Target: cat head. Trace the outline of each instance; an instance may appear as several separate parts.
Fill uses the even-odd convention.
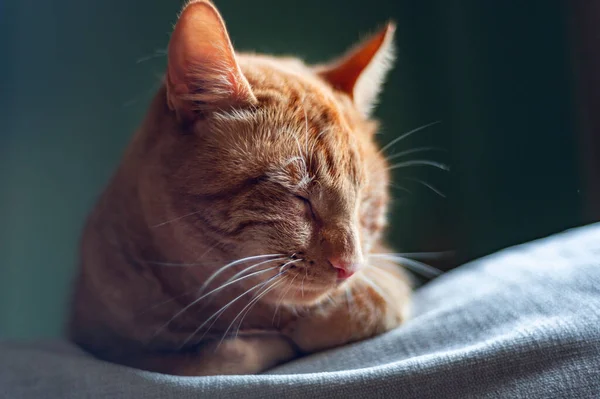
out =
[[[391,65],[394,25],[390,23],[382,30],[353,48],[344,56],[328,64],[309,66],[297,59],[235,53],[223,21],[215,7],[207,1],[192,1],[183,9],[170,40],[165,88],[159,95],[165,98],[160,120],[152,119],[147,124],[154,133],[149,135],[145,148],[153,159],[144,166],[150,171],[145,184],[149,191],[160,187],[159,199],[153,201],[153,222],[178,219],[156,230],[156,234],[179,237],[176,245],[203,248],[195,254],[217,248],[227,252],[232,260],[249,256],[274,254],[271,258],[254,258],[264,262],[258,270],[272,267],[271,277],[286,263],[284,279],[292,286],[302,287],[303,291],[291,289],[286,301],[309,301],[322,296],[365,266],[367,255],[384,228],[388,201],[386,164],[373,139],[377,126],[369,117],[384,77]],[[169,252],[175,244],[169,240]]]

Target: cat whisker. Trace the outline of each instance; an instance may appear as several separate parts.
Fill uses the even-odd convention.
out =
[[[180,346],[180,349],[184,347],[207,323],[214,319],[213,323],[209,327],[206,332],[202,335],[201,340],[212,327],[218,318],[234,303],[240,299],[247,294],[258,288],[262,287],[278,277],[284,274],[286,271],[277,274],[271,277],[264,282],[259,283],[244,292],[229,302],[208,318],[193,332],[186,339]]]
[[[302,261],[304,260],[302,259],[295,259],[291,261],[286,263],[280,267],[280,271],[284,271],[285,270],[283,269],[288,270],[284,268],[287,266],[289,266],[297,262]]]
[[[259,300],[263,297],[270,291],[280,284],[283,283],[283,279],[279,281],[274,283],[264,291],[256,298],[254,300],[252,304],[248,304],[249,308],[245,311],[240,320],[238,323],[238,326],[236,330],[235,337],[237,338],[238,336],[244,320],[247,315],[249,314],[253,307],[257,304]],[[226,336],[227,331],[223,336],[223,337],[222,341]]]
[[[153,334],[152,339],[159,335],[172,322],[178,317],[192,307],[198,303],[203,299],[229,286],[239,282],[247,278],[278,269],[276,267],[272,267],[270,268],[261,270],[247,275],[239,278],[236,280],[228,282],[197,298],[193,301],[184,307],[178,312],[168,321],[158,328],[158,330]],[[176,298],[172,298],[168,301],[174,300]]]
[[[398,275],[396,275],[390,271],[385,267],[381,267],[381,265],[376,266],[372,264],[368,266],[370,266],[372,271],[385,274],[387,279],[388,278],[390,277],[396,279]],[[400,265],[395,265],[395,269],[400,269]],[[391,269],[391,267],[388,268]]]
[[[203,212],[202,210],[198,210],[172,219],[150,226],[152,228],[156,228],[172,223],[177,221]]]
[[[287,259],[288,258],[278,258],[261,262],[260,262],[245,269],[233,276],[225,282],[225,284],[221,286],[214,289],[202,297],[206,297],[213,293],[218,291],[228,286],[252,276],[259,274],[267,270],[275,269],[279,266],[272,267],[274,268],[263,269],[258,272],[250,274],[240,279],[240,276],[252,269],[259,266],[270,262]],[[199,293],[200,288],[194,288],[193,290],[189,290],[179,295],[173,297],[169,299],[158,303],[150,307],[139,313],[139,315],[146,313],[156,308],[180,298],[195,292]]]
[[[202,262],[186,263],[164,262],[155,261],[143,260],[145,263],[158,266],[177,267],[188,267],[201,266],[206,264]],[[227,268],[248,261],[267,257],[278,256],[282,256],[286,254],[269,254],[267,255],[261,255],[253,256],[237,260],[228,264],[224,266],[215,273],[221,274],[219,270]],[[207,281],[206,285],[212,281],[213,280]]]
[[[346,285],[345,290],[345,294],[349,312],[351,313],[352,312],[352,308],[354,304],[354,300],[351,287],[348,285]]]
[[[393,140],[383,147],[381,149],[378,153],[379,154],[385,153],[384,152],[395,144],[415,133],[423,130],[434,125],[441,123],[441,121],[436,121],[431,123],[421,126],[401,135]]]
[[[203,264],[201,263],[184,263],[166,262],[152,261],[144,260],[143,262],[147,263],[148,264],[157,266],[176,267],[188,267],[199,266]]]
[[[141,57],[136,60],[136,64],[139,64],[150,60],[156,58],[163,57],[167,55],[167,49],[156,49],[152,54]]]
[[[304,168],[306,168],[305,159],[305,155],[303,152],[299,139],[296,137],[295,136],[295,140],[297,144],[299,155],[301,159],[304,164]]]
[[[281,165],[284,167],[286,167],[291,164],[297,161],[298,161],[302,164],[304,164],[304,160],[302,156],[301,155],[297,155],[290,158]]]
[[[271,259],[264,261],[258,263],[248,267],[237,273],[227,280],[226,282],[229,282],[236,279],[237,278],[253,269],[254,269],[264,264],[272,262],[284,260],[289,259],[286,257],[281,257],[279,258]]]
[[[411,160],[402,162],[390,166],[385,170],[393,170],[407,167],[412,166],[432,166],[440,169],[445,171],[449,171],[450,169],[448,165],[438,162],[427,160]]]
[[[163,81],[161,76],[149,89],[145,90],[134,97],[127,100],[122,103],[121,108],[128,108],[137,104],[140,100],[145,99],[153,94],[159,88]]]
[[[420,148],[416,148],[404,151],[388,156],[386,159],[387,162],[391,161],[391,160],[415,153],[423,152],[428,151],[445,151],[444,149],[436,147],[418,147]]]
[[[305,125],[305,140],[306,156],[310,155],[309,154],[309,133],[308,118],[305,105],[304,102],[304,98],[302,104],[303,105],[303,109]]]
[[[223,240],[217,240],[217,241],[202,253],[195,259],[195,262],[199,262],[202,259],[209,253],[213,250],[223,242]]]
[[[376,257],[378,258],[387,260],[393,262],[414,272],[415,273],[427,278],[432,279],[439,276],[444,273],[442,271],[432,266],[422,262],[412,259],[405,257],[390,255],[386,256],[382,254],[382,255]]]
[[[326,133],[332,130],[331,126],[320,131],[318,135],[316,136],[315,141],[316,142]]]
[[[428,188],[434,192],[435,193],[444,198],[446,198],[446,195],[444,194],[439,190],[430,184],[420,179],[415,178],[403,177],[402,180],[408,180],[417,182]]]
[[[278,281],[279,282],[274,282],[272,286],[262,292],[259,293],[256,298],[252,298],[253,304],[247,304],[251,306],[245,311],[242,309],[243,315],[238,323],[236,331],[233,337],[237,338],[241,329],[243,322],[245,318],[262,297],[267,294],[270,290],[275,288],[275,286],[283,282],[282,280]],[[219,346],[226,337],[227,330],[223,335],[220,344],[219,342]]]
[[[308,167],[306,161],[308,157],[308,146],[306,150],[307,152],[305,155],[303,152],[299,139],[295,136],[294,138],[296,142],[298,148],[299,156],[294,158],[299,160],[302,168],[301,172],[302,176],[301,180],[298,184],[300,187],[308,185],[313,179],[309,176]]]
[[[281,266],[279,266],[279,271],[278,275],[282,275],[288,271],[292,264],[301,261],[303,261],[303,259],[295,259],[293,260],[288,262]],[[259,293],[258,291],[253,294],[252,299],[254,299],[256,295],[260,294]]]
[[[229,325],[223,334],[222,338],[217,346],[217,348],[220,346],[226,337],[229,331],[239,317],[247,310],[249,311],[254,304],[255,304],[263,297],[269,292],[285,280],[280,279],[275,281],[267,288],[248,303],[236,316]],[[240,323],[243,321],[241,319]]]
[[[287,259],[288,259],[288,257],[284,257],[282,258],[278,258],[262,262],[258,264],[249,267],[239,272],[228,280],[226,282],[233,280],[238,276],[248,272],[251,269],[265,263]],[[275,266],[275,270],[278,267],[280,272],[284,271],[285,267],[290,265],[299,261],[301,261],[301,259],[296,259],[289,262],[283,264],[282,266]],[[208,302],[204,305],[207,306],[212,302],[212,298],[207,301]],[[270,268],[267,270],[271,270]],[[250,274],[253,275],[254,273]]]
[[[255,260],[268,258],[284,256],[286,254],[268,254],[264,255],[260,255],[252,256],[240,259],[229,263],[215,271],[204,283],[200,288],[200,292],[207,288],[212,281],[223,272],[228,269],[236,265],[246,262],[250,260]]]
[[[362,273],[358,276],[364,281],[380,295],[386,302],[391,303],[389,297],[379,285],[369,278]]]
[[[404,191],[412,195],[414,193],[408,189],[400,185],[394,183],[390,183],[390,186],[397,189]]]
[[[440,251],[438,252],[414,252],[392,253],[372,253],[367,256],[372,257],[407,257],[411,258],[432,259],[441,259],[446,258],[455,254],[455,251]]]
[[[336,301],[334,299],[331,295],[331,294],[327,293],[329,294],[326,294],[326,296],[331,305],[334,306],[336,305]]]
[[[272,322],[273,325],[274,323],[275,317],[281,305],[284,298],[293,286],[293,283],[298,276],[298,274],[296,274],[292,279],[289,284],[287,289],[282,293],[278,299],[273,315]]]
[[[310,162],[314,164],[314,155],[317,153],[316,148],[320,139],[322,135],[331,130],[330,126],[320,131],[317,135],[312,141],[309,148],[308,153],[310,157]]]
[[[290,268],[292,264],[301,261],[303,261],[303,259],[295,259],[291,261],[290,261],[279,267],[279,275],[282,275],[288,271],[289,271]],[[252,299],[254,299],[259,293],[258,291],[253,294]]]

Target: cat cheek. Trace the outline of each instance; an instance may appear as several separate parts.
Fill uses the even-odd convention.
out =
[[[311,222],[305,219],[297,222],[294,227],[294,232],[290,239],[291,248],[290,249],[291,252],[306,252],[309,248],[313,231],[313,227]]]

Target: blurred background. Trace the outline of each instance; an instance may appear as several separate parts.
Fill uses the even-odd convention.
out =
[[[600,8],[592,1],[542,1],[354,0],[250,1],[214,0],[225,18],[236,49],[280,54],[294,54],[316,63],[332,58],[391,18],[397,22],[398,60],[385,88],[376,116],[382,120],[382,145],[410,130],[435,121],[440,122],[395,145],[394,152],[420,147],[439,147],[445,150],[415,155],[412,159],[427,159],[451,164],[450,173],[421,165],[397,170],[389,240],[399,252],[455,250],[457,255],[436,265],[445,269],[503,248],[600,219],[598,185],[600,144],[596,111],[600,82],[593,72],[600,70],[596,49],[600,49]],[[0,337],[25,338],[58,336],[61,332],[73,273],[76,267],[78,238],[86,215],[117,165],[122,153],[162,78],[169,35],[182,2],[175,0],[44,0],[5,0],[0,2],[0,102]]]

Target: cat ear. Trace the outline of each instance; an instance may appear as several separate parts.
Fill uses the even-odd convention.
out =
[[[394,56],[393,39],[396,24],[389,22],[382,30],[361,42],[340,59],[328,65],[320,66],[315,69],[318,74],[335,88],[348,94],[353,100],[358,109],[366,116],[370,114],[380,92],[386,74],[391,69]]]
[[[213,110],[245,105],[256,101],[249,84],[240,69],[223,20],[215,7],[208,0],[196,0],[191,2],[183,9],[170,40],[168,51],[168,62],[166,82],[169,107],[177,113],[178,117],[185,119],[193,119],[197,111]]]

